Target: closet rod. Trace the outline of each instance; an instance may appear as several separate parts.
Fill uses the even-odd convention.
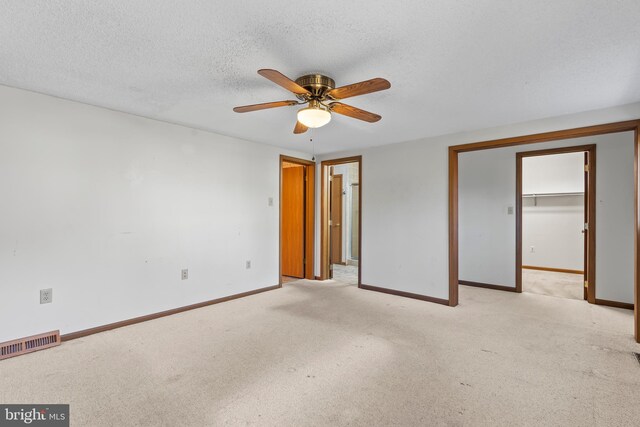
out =
[[[569,196],[584,196],[584,192],[568,192],[566,193],[552,193],[530,194],[523,194],[522,197],[534,198],[537,197],[548,197]]]

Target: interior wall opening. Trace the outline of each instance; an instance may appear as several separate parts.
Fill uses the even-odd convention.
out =
[[[589,280],[590,251],[595,251],[595,244],[589,246],[589,232],[595,233],[594,210],[589,209],[590,202],[595,200],[595,188],[590,188],[590,174],[595,183],[595,146],[591,146],[586,150],[582,147],[517,153],[516,167],[518,184],[517,195],[519,202],[517,208],[517,245],[521,246],[516,268],[522,292],[587,301],[590,293],[594,293],[595,277]]]
[[[640,121],[627,121],[453,146],[449,147],[449,306],[456,306],[459,301],[458,287],[462,284],[514,292],[522,292],[522,276],[516,272],[522,269],[522,244],[515,238],[522,230],[522,224],[516,227],[516,212],[522,208],[522,196],[517,194],[515,180],[517,163],[514,159],[524,146],[530,151],[596,146],[598,155],[597,183],[594,175],[585,193],[590,217],[594,218],[585,230],[586,238],[594,250],[589,249],[586,255],[590,261],[583,268],[587,278],[587,299],[590,303],[634,310],[633,321],[636,341],[640,343],[640,317],[638,313],[640,302],[640,275],[638,268],[640,233],[639,209],[640,197]],[[597,199],[588,196],[590,189],[597,185]],[[597,247],[594,241],[597,233]]]
[[[350,284],[357,284],[359,256],[358,238],[359,230],[358,224],[359,196],[358,163],[353,162],[334,166],[330,166],[329,199],[329,225],[331,230],[329,235],[330,259],[330,270],[331,278]]]
[[[322,162],[323,195],[322,216],[322,240],[321,279],[332,279],[351,285],[358,285],[360,280],[361,256],[360,252],[361,230],[361,162],[359,158],[339,159]]]
[[[281,156],[280,163],[280,283],[303,279],[314,279],[313,264],[314,209],[315,203],[314,183],[315,169],[315,164],[309,161]]]

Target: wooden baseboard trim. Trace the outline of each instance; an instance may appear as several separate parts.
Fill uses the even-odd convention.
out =
[[[544,271],[559,272],[564,273],[579,274],[583,275],[584,271],[579,270],[575,270],[558,268],[545,267],[531,266],[527,266],[523,265],[522,268],[524,269],[537,270]]]
[[[281,288],[281,285],[275,285],[224,297],[198,303],[138,317],[109,324],[61,335],[61,341],[67,341],[106,331],[147,321],[195,309],[228,301],[253,295],[264,292]]]
[[[634,304],[615,301],[606,300],[600,299],[595,299],[595,303],[598,305],[611,306],[609,307],[621,308],[625,309],[634,310]]]
[[[483,288],[497,290],[511,292],[517,292],[515,287],[511,287],[500,285],[489,284],[478,282],[459,280],[459,284],[462,285]]]
[[[434,297],[397,290],[385,288],[363,284],[359,284],[358,287],[362,289],[384,293],[404,297],[411,298],[444,305],[449,305],[449,301],[445,299],[442,299]]]

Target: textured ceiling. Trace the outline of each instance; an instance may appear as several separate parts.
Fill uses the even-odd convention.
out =
[[[26,1],[0,0],[0,83],[251,140],[310,152],[309,135],[314,137],[317,153],[366,147],[601,108],[640,101],[640,0],[555,0],[325,1],[216,1],[68,0]],[[303,135],[292,135],[296,106],[243,114],[232,113],[233,106],[293,98],[289,93],[255,73],[260,68],[274,68],[294,79],[307,72],[324,72],[342,85],[380,76],[392,82],[392,89],[344,101],[383,116],[381,122],[370,124],[336,115],[329,125]]]

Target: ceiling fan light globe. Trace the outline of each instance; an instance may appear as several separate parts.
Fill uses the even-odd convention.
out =
[[[329,123],[331,119],[331,114],[329,111],[318,108],[308,107],[302,109],[298,111],[297,116],[297,120],[304,125],[309,128],[318,128],[323,126]]]

